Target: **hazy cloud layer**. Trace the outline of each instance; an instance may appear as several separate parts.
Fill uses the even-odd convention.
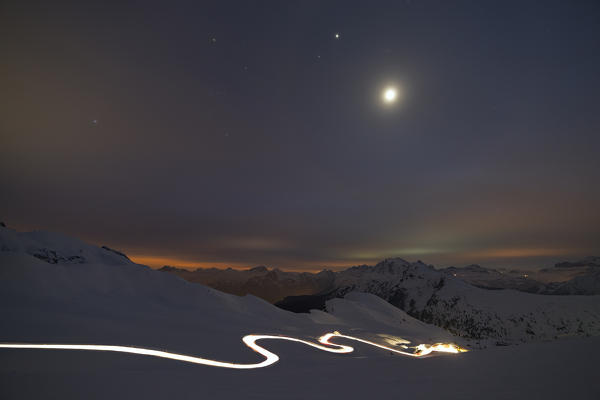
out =
[[[260,7],[252,2],[172,5],[123,3],[117,6],[18,2],[3,3],[0,14],[0,146],[1,218],[14,227],[58,230],[143,257],[209,265],[267,265],[302,268],[357,264],[395,255],[435,263],[533,264],[566,257],[600,253],[600,112],[599,4],[531,3],[393,2],[370,6],[363,2],[272,2]],[[404,97],[396,107],[384,110],[378,102],[378,90],[388,81],[400,83]]]

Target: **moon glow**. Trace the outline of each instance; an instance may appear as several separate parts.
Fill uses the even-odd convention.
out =
[[[388,87],[384,89],[382,96],[384,102],[389,104],[393,103],[397,100],[398,92],[397,94],[397,89],[393,87]]]

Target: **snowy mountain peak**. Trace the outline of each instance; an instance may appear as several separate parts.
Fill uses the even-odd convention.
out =
[[[600,304],[597,297],[536,295],[508,290],[491,290],[478,288],[466,282],[447,270],[437,270],[423,263],[409,263],[401,259],[385,260],[373,267],[361,266],[337,273],[333,291],[327,293],[328,298],[342,297],[351,292],[363,292],[373,294],[404,310],[410,315],[425,322],[440,326],[456,334],[476,340],[481,343],[515,343],[573,335],[600,334]],[[566,293],[595,287],[598,277],[594,276],[589,280],[578,282],[576,287],[562,287]],[[465,271],[472,276],[482,274],[482,267],[472,266]],[[502,275],[499,271],[489,270],[490,274]],[[465,269],[453,269],[464,273]]]
[[[269,271],[268,270],[267,267],[263,266],[258,266],[248,269],[249,272],[261,273],[265,273]]]
[[[387,275],[406,275],[407,273],[418,274],[428,274],[431,272],[435,271],[433,266],[425,264],[421,261],[411,263],[401,258],[389,258],[391,259],[386,259],[373,266],[363,265],[350,268],[344,272],[356,275],[361,275],[369,273]]]
[[[82,264],[99,263],[111,265],[123,265],[132,263],[125,254],[107,247],[100,247],[89,244],[77,239],[58,233],[45,231],[19,232],[9,228],[4,227],[0,227],[0,251],[4,252],[23,253],[30,255],[38,259],[51,264]]]
[[[588,256],[580,260],[573,262],[562,262],[555,264],[555,268],[564,268],[587,267],[600,267],[600,257],[594,256]]]

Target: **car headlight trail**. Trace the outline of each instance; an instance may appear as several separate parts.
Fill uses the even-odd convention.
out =
[[[267,367],[279,361],[279,356],[256,343],[260,340],[284,340],[301,343],[320,350],[332,353],[353,353],[354,347],[333,343],[329,340],[333,338],[341,338],[356,341],[402,355],[417,358],[425,356],[433,352],[458,353],[468,351],[456,345],[439,343],[431,345],[422,344],[413,347],[414,352],[397,349],[372,342],[367,340],[345,335],[335,331],[321,336],[316,343],[292,337],[271,335],[258,335],[252,334],[244,336],[242,340],[250,348],[265,358],[261,363],[243,364],[213,360],[192,356],[144,348],[126,346],[110,345],[75,344],[44,344],[22,343],[0,343],[0,348],[13,349],[75,350],[118,352],[150,356],[215,367],[235,369],[251,369]]]

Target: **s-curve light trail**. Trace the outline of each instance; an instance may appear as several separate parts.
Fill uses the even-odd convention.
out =
[[[276,340],[284,340],[301,343],[321,350],[333,353],[350,353],[354,351],[353,347],[329,342],[331,338],[336,337],[357,341],[402,355],[418,358],[434,352],[457,353],[468,351],[454,344],[444,344],[440,343],[432,345],[421,344],[415,347],[415,352],[403,351],[362,339],[345,335],[335,331],[321,336],[316,343],[292,337],[268,335],[245,335],[242,340],[251,349],[265,357],[264,361],[251,364],[240,364],[214,360],[174,353],[143,348],[125,346],[107,345],[59,344],[0,343],[0,348],[15,349],[75,350],[104,351],[127,353],[151,356],[216,367],[236,369],[250,369],[266,367],[275,363],[279,360],[279,356],[258,345],[256,341],[265,339]]]

